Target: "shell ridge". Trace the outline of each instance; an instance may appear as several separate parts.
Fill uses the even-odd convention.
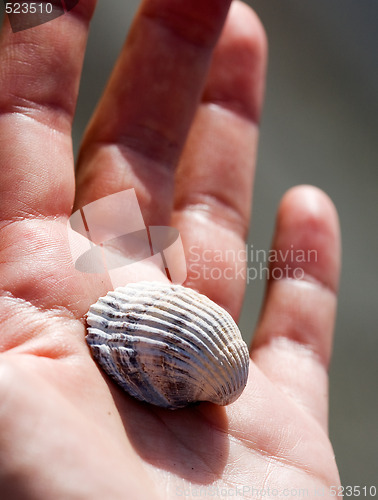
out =
[[[144,318],[144,324],[152,326],[155,323],[161,324],[172,329],[180,329],[184,332],[184,336],[179,338],[184,341],[195,346],[198,349],[204,348],[210,352],[212,352],[211,348],[217,348],[222,357],[223,354],[221,350],[214,340],[214,339],[211,335],[211,326],[203,322],[194,323],[185,319],[180,318],[180,324],[170,325],[169,319],[175,320],[176,318],[175,314],[168,313],[165,318],[160,312],[156,311],[152,317]],[[207,334],[206,339],[201,338],[198,336],[199,330],[205,331]],[[166,330],[162,332],[165,336]]]
[[[180,320],[185,326],[185,333],[190,333],[191,334],[190,338],[181,339],[189,343],[191,343],[199,349],[205,347],[210,354],[214,348],[217,350],[217,355],[223,362],[226,369],[229,373],[232,373],[232,368],[227,362],[227,358],[216,343],[210,334],[211,330],[211,325],[207,325],[203,322],[195,325],[197,328],[190,327],[190,323],[188,320],[180,318]],[[129,318],[117,324],[112,317],[109,320],[109,324],[105,326],[107,332],[113,332],[119,329],[120,330],[125,329],[129,332],[133,326],[128,324]],[[198,327],[202,328],[202,330],[207,330],[208,335],[205,340],[198,337]],[[149,310],[150,314],[154,313],[153,317],[158,316],[159,318],[163,318],[161,311],[157,308],[154,310],[150,307]],[[146,317],[148,314],[143,314],[138,320],[144,319],[144,326],[150,325],[150,324]],[[90,318],[89,322],[91,326],[94,326],[93,318]],[[162,336],[166,335],[166,331],[164,329],[161,334]],[[163,319],[163,321],[167,327],[169,323]],[[156,330],[150,334],[158,333]],[[174,314],[169,316],[174,318]],[[102,320],[101,324],[103,324]]]
[[[180,317],[180,321],[184,327],[193,333],[196,338],[198,342],[201,342],[207,346],[207,348],[216,348],[221,356],[223,356],[223,352],[216,343],[213,335],[211,335],[211,331],[215,328],[209,321],[208,323],[197,316],[193,318],[195,321],[183,318],[181,316],[179,311],[177,311],[177,316]],[[204,330],[207,333],[206,342],[202,339],[199,339],[197,335],[198,333],[198,329]],[[172,310],[164,314],[170,318],[176,318]],[[236,340],[232,339],[228,339],[228,342],[234,344]],[[197,330],[190,326],[191,324],[196,325]],[[160,312],[160,317],[165,319],[163,315]],[[155,317],[159,314],[154,313]],[[240,362],[240,357],[238,361]]]
[[[217,317],[211,308],[205,306],[207,306],[206,302],[212,302],[207,297],[203,295],[204,299],[202,302],[196,303],[196,307],[202,311],[203,313],[220,322],[225,323],[224,327],[225,327],[222,331],[222,337],[228,341],[234,340],[231,335],[227,335],[227,332],[230,328],[234,332],[240,333],[239,332],[238,328],[231,315],[225,310],[222,317]],[[238,350],[234,350],[232,354],[235,360],[238,359],[241,364],[246,360],[242,360],[239,354]],[[190,307],[191,303],[183,298],[179,298],[184,302]],[[235,356],[235,351],[237,354],[237,356]]]
[[[138,353],[138,350],[142,349],[145,345],[150,348],[150,354],[144,354],[144,358],[149,359],[153,359],[157,357],[161,354],[167,351],[167,345],[169,349],[169,356],[177,361],[186,363],[186,365],[194,367],[197,371],[214,373],[216,365],[210,363],[206,358],[200,357],[194,360],[191,356],[189,356],[183,348],[174,344],[167,344],[162,341],[151,341],[150,339],[146,339],[142,337],[130,336],[126,336],[125,342],[134,352]],[[195,381],[198,377],[190,377]],[[227,379],[226,377],[224,382],[226,385]],[[215,389],[215,387],[212,383],[213,388]],[[136,343],[138,347],[135,346]]]
[[[143,348],[143,344],[146,344],[151,350],[151,354],[146,358],[153,358],[157,355],[152,351],[157,351],[158,355],[166,350],[166,344],[162,341],[152,341],[143,337],[137,337],[133,335],[124,335],[124,341],[127,347],[122,347],[125,351],[136,353],[139,359],[138,351],[134,344],[137,344],[139,348]],[[170,350],[170,357],[175,359],[178,361],[194,367],[197,371],[206,372],[206,368],[209,371],[214,372],[214,367],[209,362],[203,363],[204,359],[198,358],[196,363],[186,354],[185,350],[174,344],[170,345],[170,347],[174,351]],[[121,348],[117,344],[119,343],[113,343],[111,340],[106,347],[109,352],[112,346],[117,354]],[[110,369],[108,365],[106,370],[113,378],[116,371],[117,364],[113,363]],[[208,380],[213,389],[216,390],[216,386]],[[196,381],[198,377],[191,377],[193,381]],[[135,390],[134,396],[139,391]],[[90,339],[88,341],[94,346]],[[117,381],[119,381],[119,377],[117,377]]]
[[[214,342],[210,339],[212,343],[210,346],[205,344],[195,333],[199,334],[194,329],[189,333],[192,335],[180,339],[185,345],[190,348],[197,361],[203,365],[204,357],[202,352],[204,347],[210,356],[214,358],[214,347],[218,350],[217,355],[222,365],[228,373],[228,376],[221,371],[222,377],[225,382],[228,377],[234,375],[232,368],[225,355]],[[144,325],[144,333],[156,339],[155,341],[158,342],[159,337],[166,340],[169,345],[178,350],[177,340],[175,340],[177,337],[175,333],[167,332],[164,326],[168,326],[170,324],[157,325],[161,328],[156,328],[156,323],[148,321],[144,318],[143,327]],[[208,369],[213,373],[218,366],[219,365],[214,366],[214,362],[205,358]],[[124,328],[128,332],[130,331],[124,321],[123,323],[119,325],[119,328]],[[107,328],[107,332],[115,331],[113,323],[111,327]],[[109,340],[108,343],[113,346],[113,341]],[[131,339],[128,338],[127,342],[130,343]],[[137,340],[138,336],[135,336],[135,340]],[[165,343],[162,339],[161,342]],[[163,347],[164,343],[160,346]]]

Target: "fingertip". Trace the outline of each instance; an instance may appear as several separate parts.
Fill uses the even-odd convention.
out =
[[[283,197],[279,205],[274,243],[273,247],[285,251],[289,249],[302,250],[302,256],[310,255],[313,257],[301,264],[307,274],[335,292],[337,291],[340,271],[341,249],[339,220],[336,208],[329,196],[319,188],[307,184],[290,188]]]
[[[316,224],[319,223],[326,219],[334,232],[337,232],[339,224],[337,210],[331,198],[321,189],[315,186],[309,185],[299,185],[291,188],[286,192],[282,198],[280,205],[280,214],[288,210],[294,211],[299,215],[303,212],[303,217],[312,221]]]
[[[264,94],[268,46],[267,37],[263,25],[255,12],[247,5],[240,1],[233,1],[223,30],[213,56],[213,60],[204,94],[204,101],[219,103],[246,116],[257,123],[260,118]]]
[[[234,0],[231,5],[228,17],[225,26],[225,30],[229,30],[236,40],[243,41],[251,45],[255,52],[264,56],[267,54],[268,46],[268,41],[265,29],[263,24],[256,12],[247,4],[239,0]]]

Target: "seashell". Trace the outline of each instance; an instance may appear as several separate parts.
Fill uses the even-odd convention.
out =
[[[154,405],[172,409],[180,408],[199,401],[209,401],[223,406],[231,403],[239,397],[247,382],[249,362],[248,349],[235,322],[227,312],[204,295],[183,286],[156,282],[139,282],[115,289],[91,306],[87,315],[88,331],[86,339],[94,358],[104,371],[131,396]]]

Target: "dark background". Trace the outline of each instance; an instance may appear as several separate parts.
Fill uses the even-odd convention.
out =
[[[334,201],[340,215],[343,243],[343,266],[333,359],[330,372],[330,433],[343,485],[378,486],[378,362],[378,295],[377,290],[378,216],[378,0],[256,0],[251,3],[263,21],[268,34],[270,53],[265,110],[263,115],[252,223],[249,242],[256,249],[269,249],[276,208],[283,193],[292,186],[303,183],[316,185],[326,191]],[[135,0],[99,0],[90,35],[74,131],[75,152],[86,123],[107,79],[139,2]],[[249,284],[240,326],[246,339],[250,338],[257,319],[264,288],[264,282],[255,281]]]

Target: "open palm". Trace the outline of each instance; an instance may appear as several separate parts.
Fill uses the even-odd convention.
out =
[[[313,187],[296,187],[285,195],[279,209],[273,247],[281,257],[270,266],[278,271],[269,281],[264,306],[252,345],[249,381],[243,395],[226,409],[207,403],[174,412],[152,407],[127,397],[99,371],[86,348],[84,313],[110,286],[104,275],[83,275],[73,268],[67,237],[67,221],[73,210],[99,198],[134,187],[147,225],[172,225],[180,230],[188,260],[187,284],[224,306],[237,319],[243,299],[245,275],[241,256],[248,226],[258,121],[263,95],[266,48],[264,32],[254,13],[241,3],[234,3],[220,37],[229,6],[229,0],[144,0],[106,90],[84,137],[75,178],[72,155],[71,130],[89,21],[94,9],[95,0],[82,0],[68,15],[34,29],[13,34],[5,21],[0,40],[0,287],[0,490],[4,499],[105,499],[169,498],[195,496],[289,496],[306,489],[310,498],[340,483],[327,431],[327,367],[331,351],[339,262],[338,220],[332,204],[324,194]],[[316,258],[298,264],[292,251],[316,251]],[[142,266],[141,277],[155,279],[159,271]],[[300,265],[303,272],[299,281],[294,270]],[[216,267],[216,278],[204,275]]]

